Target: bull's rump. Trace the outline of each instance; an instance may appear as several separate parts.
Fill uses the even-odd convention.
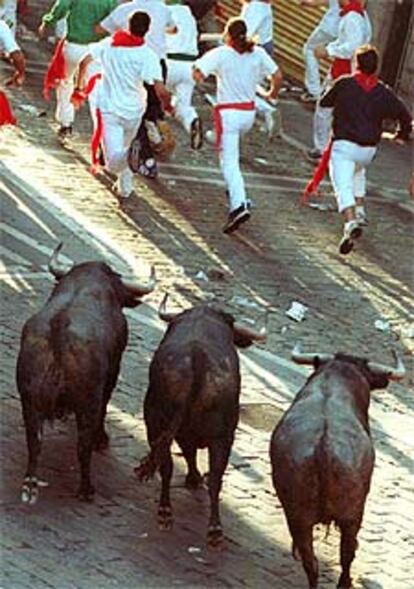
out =
[[[231,347],[227,353],[192,344],[178,348],[174,345],[165,345],[160,347],[155,354],[150,367],[150,383],[144,406],[144,416],[149,428],[153,427],[157,430],[168,428],[171,421],[179,414],[181,419],[177,437],[189,435],[200,446],[205,445],[209,439],[227,436],[234,431],[237,424],[239,409],[240,378],[237,354]]]
[[[273,434],[271,444],[272,477],[276,491],[288,517],[312,523],[359,519],[362,515],[366,496],[368,492],[374,461],[373,447],[369,435],[357,419],[350,415],[327,420],[321,413],[314,416],[308,414],[298,415],[293,411],[285,415]]]
[[[46,417],[52,419],[54,415],[54,408],[57,402],[65,404],[65,412],[73,410],[79,403],[84,403],[88,397],[101,394],[105,388],[109,374],[119,363],[123,348],[116,344],[116,334],[102,336],[103,330],[101,321],[97,321],[88,327],[87,317],[83,314],[72,314],[64,309],[50,318],[46,312],[37,314],[27,322],[23,330],[16,372],[18,389],[22,397],[30,398],[34,407]]]

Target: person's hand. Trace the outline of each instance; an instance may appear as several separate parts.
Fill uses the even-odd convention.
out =
[[[15,72],[13,76],[7,81],[6,82],[6,86],[11,87],[20,87],[23,85],[24,79],[25,77],[23,73]]]
[[[323,44],[320,44],[316,46],[314,50],[314,54],[317,59],[320,59],[329,57],[326,48]]]
[[[39,37],[39,38],[43,38],[45,36],[46,32],[47,25],[43,22],[42,22],[38,28],[37,33]]]

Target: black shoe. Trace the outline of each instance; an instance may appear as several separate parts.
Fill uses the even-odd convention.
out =
[[[241,224],[245,222],[250,218],[251,214],[247,208],[244,204],[239,207],[233,211],[229,213],[227,221],[223,228],[223,233],[229,234],[236,230]]]
[[[199,118],[196,118],[192,121],[190,130],[191,140],[191,145],[192,149],[198,150],[202,147],[203,141],[203,134],[202,123]]]
[[[72,132],[73,130],[71,125],[69,126],[60,126],[60,127],[57,133],[58,138],[63,140],[71,136],[72,136]]]
[[[318,98],[318,97],[313,95],[307,91],[305,91],[300,97],[300,101],[304,103],[308,103],[314,104],[317,102]]]
[[[306,152],[307,159],[314,163],[317,163],[320,159],[322,155],[322,153],[317,149],[311,149]]]

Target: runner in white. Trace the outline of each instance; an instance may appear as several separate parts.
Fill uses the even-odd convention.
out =
[[[253,38],[257,43],[258,45],[262,46],[271,57],[273,56],[273,19],[272,8],[270,0],[242,0],[242,8],[240,16],[246,23],[248,36]]]
[[[12,31],[5,21],[0,20],[0,54],[4,52],[10,59],[13,64],[15,71],[11,79],[6,82],[6,85],[11,86],[21,86],[23,83],[25,75],[25,61],[24,56],[19,46],[16,41]]]
[[[113,33],[126,27],[128,19],[131,13],[138,10],[147,13],[151,19],[150,29],[146,38],[148,45],[158,56],[160,60],[163,74],[163,80],[166,81],[166,30],[175,26],[169,9],[165,4],[164,0],[133,0],[120,5],[100,23],[96,30],[100,32],[106,32]],[[139,167],[139,174],[154,179],[158,174],[157,165],[149,137],[149,133],[157,142],[160,138],[156,126],[157,121],[162,120],[164,116],[161,104],[150,85],[148,89],[148,102],[146,111],[138,134],[141,146],[141,163]]]
[[[192,97],[195,84],[192,74],[192,66],[198,55],[198,39],[197,24],[190,9],[185,0],[169,0],[168,3],[175,26],[176,31],[167,35],[167,88],[174,94],[173,103],[175,107],[175,114],[191,137],[191,145],[193,149],[199,149],[202,144],[202,126],[196,110],[192,105]]]
[[[331,87],[334,80],[342,75],[351,73],[352,67],[352,57],[359,46],[369,43],[372,33],[371,23],[365,8],[365,0],[339,0],[341,11],[337,38],[326,45],[317,45],[314,51],[317,58],[327,58],[333,61],[324,85],[324,91]],[[313,122],[314,126],[313,133],[314,148],[308,152],[309,158],[317,161],[328,144],[332,120],[332,108],[322,108],[317,102]]]
[[[247,28],[247,35],[253,39],[259,46],[263,47],[268,54],[273,58],[273,21],[272,6],[270,0],[241,0],[242,6],[240,17],[245,21]],[[256,105],[257,111],[264,120],[266,133],[269,139],[272,138],[275,127],[275,106],[270,104],[258,96],[256,100]]]
[[[162,74],[158,56],[143,40],[150,25],[150,16],[146,13],[138,11],[130,15],[128,31],[118,31],[111,37],[90,46],[90,54],[85,57],[79,68],[84,72],[89,61],[95,59],[101,62],[102,78],[99,82],[97,101],[98,106],[97,125],[92,143],[95,156],[102,140],[103,152],[107,170],[118,176],[115,188],[120,198],[127,198],[133,194],[133,174],[128,165],[128,153],[130,145],[137,132],[147,105],[147,93],[144,83],[152,85],[161,96],[165,90],[162,80]],[[83,90],[84,82],[79,80],[79,91]]]
[[[230,213],[223,229],[224,233],[231,233],[242,223],[250,218],[250,207],[247,198],[239,161],[240,136],[250,130],[254,122],[255,112],[256,85],[267,76],[271,76],[271,87],[267,94],[267,98],[276,99],[282,82],[282,75],[277,65],[263,48],[256,46],[252,40],[247,37],[247,26],[241,18],[234,18],[227,23],[224,35],[225,45],[211,50],[195,62],[194,76],[196,81],[202,81],[212,73],[217,77],[217,104],[214,110],[216,126],[217,146],[220,150],[220,163],[227,187],[230,204]]]
[[[121,4],[116,8],[104,19],[100,23],[96,28],[97,32],[114,34],[117,30],[127,29],[128,21],[131,14],[137,11],[141,11],[145,12],[150,16],[151,22],[150,28],[146,37],[146,43],[158,56],[160,60],[165,60],[167,51],[166,36],[166,28],[175,26],[169,9],[163,0],[132,0]]]
[[[303,48],[303,52],[305,63],[305,74],[304,83],[307,91],[300,97],[303,102],[316,102],[320,96],[322,91],[319,68],[319,61],[314,52],[315,47],[321,44],[325,45],[337,39],[340,16],[340,8],[338,0],[301,0],[301,5],[305,7],[326,6],[327,9],[319,23],[308,38]]]

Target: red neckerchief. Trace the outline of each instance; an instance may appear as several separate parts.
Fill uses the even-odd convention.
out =
[[[341,9],[340,13],[340,17],[344,16],[350,12],[354,11],[358,13],[362,16],[364,16],[365,11],[359,0],[351,0],[351,1],[348,5]]]
[[[112,36],[112,40],[111,45],[115,47],[135,47],[142,46],[145,42],[143,38],[138,36],[132,35],[129,31],[119,30]]]
[[[10,106],[9,102],[5,93],[0,90],[0,126],[8,124],[15,125],[16,123],[16,119],[13,114]]]
[[[360,87],[367,93],[368,93],[376,87],[378,83],[378,77],[374,74],[367,74],[362,72],[358,70],[353,75],[353,77]]]
[[[49,91],[54,88],[56,88],[59,83],[66,78],[66,67],[64,53],[63,51],[64,47],[65,39],[61,39],[57,45],[48,67],[48,69],[43,82],[43,95],[45,100],[49,100]]]

